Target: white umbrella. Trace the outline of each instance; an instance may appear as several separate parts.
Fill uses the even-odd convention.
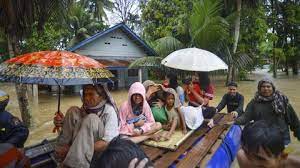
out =
[[[161,64],[172,68],[190,71],[202,71],[206,72],[223,69],[228,69],[228,68],[227,64],[222,61],[219,57],[212,53],[208,51],[196,48],[187,48],[179,50],[173,52],[161,61]]]

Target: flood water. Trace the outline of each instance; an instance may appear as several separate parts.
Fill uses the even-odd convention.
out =
[[[57,95],[52,94],[45,92],[39,92],[39,98],[38,105],[33,106],[33,115],[35,127],[30,128],[30,134],[28,139],[26,143],[26,146],[41,142],[44,139],[49,139],[54,138],[58,134],[52,133],[53,125],[53,120],[54,114],[57,109]],[[288,96],[291,104],[292,104],[298,115],[300,118],[300,76],[287,76],[280,74],[278,78],[274,80],[276,85],[278,89]],[[239,82],[239,92],[243,94],[245,98],[245,105],[252,99],[257,87],[257,80],[258,80],[266,76],[272,77],[266,71],[260,70],[252,74],[251,77],[254,81],[243,81]],[[20,118],[20,114],[18,104],[16,97],[15,89],[14,84],[0,83],[0,89],[6,91],[10,96],[10,102],[7,108],[8,112],[9,111]],[[61,110],[64,114],[69,107],[74,105],[81,106],[81,102],[78,95],[65,95],[67,94],[61,96]],[[227,89],[224,85],[224,80],[219,80],[215,78],[211,79],[215,86],[215,97],[211,104],[211,105],[216,106],[220,100]],[[112,94],[118,106],[125,100],[127,99],[127,90],[119,90],[117,91],[113,91]],[[288,150],[291,153],[296,154],[300,157],[300,143],[291,135],[292,139],[292,143],[289,145]]]

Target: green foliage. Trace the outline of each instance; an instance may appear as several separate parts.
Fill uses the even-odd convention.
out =
[[[78,2],[72,5],[69,10],[67,19],[66,20],[66,26],[68,26],[68,30],[70,31],[70,35],[71,35],[69,44],[68,45],[69,47],[75,45],[79,42],[80,42],[89,37],[103,30],[109,26],[104,25],[104,22],[100,21],[99,21],[95,18],[94,18],[93,14],[88,12],[84,6],[82,6],[82,3]]]
[[[222,4],[220,0],[197,0],[199,1],[194,1],[193,8],[190,18],[190,34],[192,38],[191,44],[196,47],[213,51],[218,49],[222,43],[226,43],[226,40],[229,36],[229,32],[228,27],[229,25],[225,19],[221,16]]]
[[[42,32],[38,32],[37,29],[37,25],[33,25],[32,28],[32,32],[31,36],[27,37],[21,45],[22,52],[24,53],[37,51],[46,50],[53,50],[62,49],[62,45],[60,39],[61,39],[68,34],[67,29],[61,29],[59,24],[58,23],[48,22],[47,22],[44,27],[44,31]]]
[[[192,0],[150,0],[149,2],[142,6],[142,23],[144,27],[144,36],[151,40],[155,40],[163,37],[170,36],[178,37],[184,42],[189,40],[188,33],[188,16],[190,12],[192,4]]]

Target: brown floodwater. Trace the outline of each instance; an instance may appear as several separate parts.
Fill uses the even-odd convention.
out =
[[[54,114],[57,109],[57,95],[45,92],[40,92],[38,104],[32,106],[32,112],[34,124],[34,128],[30,128],[30,134],[28,139],[26,143],[26,146],[41,142],[44,139],[49,139],[54,138],[58,134],[52,133],[53,125],[53,121]],[[300,86],[300,76],[287,76],[280,74],[278,78],[274,80],[276,87],[285,94],[287,95],[290,101],[297,113],[300,118],[300,89],[297,88]],[[257,80],[267,76],[270,77],[272,76],[265,71],[260,70],[250,75],[253,81],[243,81],[239,82],[239,92],[243,94],[245,98],[245,105],[252,99],[257,87]],[[10,96],[10,101],[7,110],[20,118],[20,114],[18,104],[16,97],[15,89],[14,84],[0,83],[0,89],[6,91]],[[61,96],[61,110],[64,114],[69,107],[74,105],[81,106],[81,101],[78,95],[70,95],[66,94]],[[215,84],[215,97],[213,101],[212,99],[211,105],[217,105],[220,100],[227,89],[224,85],[224,81],[214,77],[210,80]],[[117,91],[113,91],[112,94],[118,106],[127,99],[127,90],[119,90]],[[297,155],[300,156],[300,143],[291,135],[292,139],[292,143],[288,146],[288,151]]]

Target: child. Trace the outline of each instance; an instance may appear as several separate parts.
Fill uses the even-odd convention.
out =
[[[128,101],[124,102],[121,106],[119,111],[120,117],[120,134],[123,134],[129,136],[132,141],[137,143],[145,140],[152,137],[151,135],[161,129],[161,124],[156,122],[155,121],[151,112],[150,106],[149,105],[146,100],[145,95],[145,89],[143,85],[139,82],[134,82],[136,83],[132,84],[129,90],[128,97]]]
[[[180,106],[181,106],[178,96],[175,90],[171,88],[167,88],[166,90],[165,88],[165,110],[167,114],[168,119],[167,123],[162,123],[162,124],[163,129],[169,131],[162,134],[161,138],[163,138],[163,140],[169,140],[171,136],[174,132],[176,128],[181,127],[183,134],[186,134],[187,132],[185,121],[183,116],[180,110]]]

